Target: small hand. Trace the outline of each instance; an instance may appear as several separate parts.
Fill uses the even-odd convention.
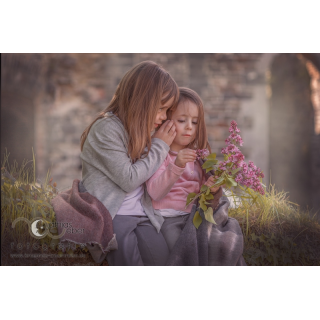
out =
[[[205,185],[209,187],[215,184],[215,181],[214,176],[210,176],[206,182]],[[215,193],[219,190],[220,186],[214,186],[216,187],[211,187],[210,190],[211,193]]]
[[[171,145],[176,135],[176,132],[174,122],[171,120],[167,120],[166,122],[162,124],[158,131],[155,132],[152,137],[154,138],[158,138],[162,140],[169,146]]]
[[[179,151],[177,157],[175,161],[175,165],[176,165],[183,168],[185,167],[187,162],[194,162],[196,159],[196,151],[191,149],[186,148]]]

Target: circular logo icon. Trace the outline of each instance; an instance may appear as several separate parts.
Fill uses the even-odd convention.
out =
[[[35,218],[31,221],[30,226],[30,234],[34,237],[38,239],[44,238],[48,233],[49,232],[49,228],[48,223],[40,218]]]

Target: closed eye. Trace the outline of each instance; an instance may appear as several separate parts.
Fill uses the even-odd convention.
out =
[[[186,121],[184,120],[178,120],[179,123],[184,123]],[[195,122],[191,122],[195,125],[199,124],[196,122]]]
[[[162,112],[163,110],[167,111],[165,110],[169,109],[169,107],[162,107],[158,109],[158,112]]]

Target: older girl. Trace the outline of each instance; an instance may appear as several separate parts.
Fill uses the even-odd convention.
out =
[[[113,219],[113,228],[118,244],[118,250],[111,251],[107,256],[108,265],[164,265],[169,253],[167,245],[160,231],[164,219],[159,213],[154,212],[150,198],[146,190],[145,182],[155,173],[167,156],[171,144],[176,135],[174,121],[167,121],[161,126],[162,122],[167,118],[166,113],[168,109],[176,106],[179,96],[179,90],[174,80],[162,67],[152,61],[145,61],[140,63],[127,72],[120,82],[108,107],[86,128],[81,137],[82,183],[86,190],[102,202],[109,211]],[[161,128],[151,137],[151,132],[157,127]]]

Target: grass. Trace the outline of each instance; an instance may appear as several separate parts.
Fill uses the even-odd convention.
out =
[[[301,211],[299,206],[289,201],[286,191],[277,191],[274,185],[271,185],[264,196],[260,196],[254,204],[250,201],[242,201],[237,207],[229,209],[229,216],[236,218],[239,222],[243,232],[245,244],[244,257],[248,265],[320,265],[320,228],[319,219],[316,214],[312,215],[307,211]]]
[[[35,167],[35,158],[30,162],[23,162],[20,167],[16,162],[10,167],[8,161],[8,156],[6,153],[1,168],[1,255],[3,265],[97,265],[91,257],[86,248],[78,246],[67,248],[65,252],[59,246],[59,242],[47,236],[42,239],[36,239],[30,236],[27,223],[20,221],[12,229],[12,222],[19,217],[23,217],[29,220],[40,217],[50,223],[55,221],[55,214],[50,202],[53,197],[57,195],[59,191],[56,184],[50,178],[49,170],[46,178],[43,182],[36,180]],[[264,196],[259,197],[254,204],[250,201],[243,201],[229,210],[229,216],[237,219],[243,231],[245,247],[243,255],[248,265],[320,265],[320,224],[316,216],[311,216],[310,212],[301,211],[298,205],[290,202],[285,192],[276,190],[275,186],[271,186]],[[35,257],[29,258],[18,256],[25,253],[32,254],[42,254],[39,258]],[[57,234],[57,230],[50,229],[52,234]],[[106,261],[103,265],[107,265]]]
[[[36,180],[35,167],[35,158],[29,162],[25,161],[19,166],[16,161],[10,166],[8,160],[9,155],[5,154],[1,169],[1,259],[2,265],[97,265],[90,256],[86,248],[80,247],[79,245],[63,249],[58,239],[53,239],[48,236],[41,239],[37,239],[31,236],[28,224],[24,221],[16,222],[13,228],[13,222],[18,218],[25,218],[28,222],[38,217],[48,222],[49,224],[55,222],[55,214],[53,208],[50,203],[52,198],[57,195],[59,191],[56,184],[50,178],[49,170],[44,182]],[[57,235],[57,228],[51,228],[50,231],[53,235]]]

